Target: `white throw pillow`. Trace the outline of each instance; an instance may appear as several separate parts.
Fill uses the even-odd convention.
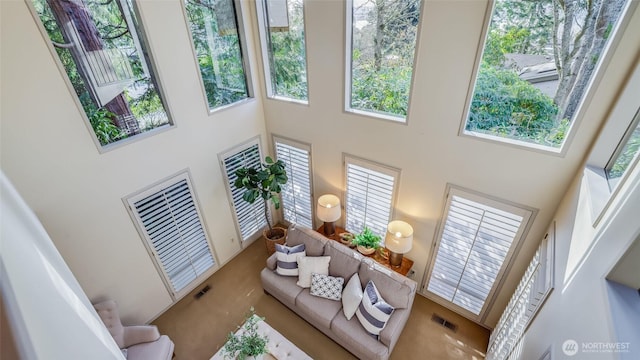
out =
[[[299,276],[298,280],[297,285],[304,288],[309,288],[311,285],[311,274],[314,273],[328,275],[328,269],[330,260],[330,256],[326,256],[312,257],[307,256],[305,257],[301,257],[297,259],[298,264]]]
[[[356,311],[356,316],[366,331],[377,339],[378,339],[380,332],[383,330],[395,308],[390,305],[382,298],[375,285],[372,281],[369,281],[365,287],[363,297],[361,304]]]
[[[335,277],[327,275],[312,273],[311,285],[310,290],[310,295],[326,298],[326,299],[338,301],[341,300],[342,288],[344,282],[344,278],[340,277]]]
[[[306,256],[305,248],[305,244],[300,244],[296,246],[290,247],[283,245],[277,244],[275,245],[276,251],[276,256],[277,262],[276,273],[283,276],[298,276],[298,268],[297,259],[300,257]]]
[[[363,292],[358,273],[354,273],[348,282],[343,291],[342,296],[342,300],[343,310],[345,317],[349,320],[352,318],[361,302],[363,297]]]

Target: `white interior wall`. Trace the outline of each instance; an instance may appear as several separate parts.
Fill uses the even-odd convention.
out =
[[[581,164],[594,136],[624,83],[640,47],[640,12],[636,9],[634,17],[604,75],[580,125],[565,156],[553,155],[458,135],[468,91],[473,81],[473,70],[487,8],[487,1],[475,0],[451,1],[428,0],[424,2],[408,120],[407,125],[344,112],[345,2],[313,0],[305,2],[309,97],[309,106],[269,99],[264,102],[267,131],[312,144],[315,198],[325,193],[343,194],[344,186],[342,156],[344,152],[402,169],[394,218],[408,221],[414,228],[414,245],[407,257],[415,261],[416,280],[420,283],[430,258],[437,225],[442,215],[446,184],[450,183],[540,210],[502,291],[484,324],[490,327],[495,325],[532,255],[545,233],[559,202]],[[344,223],[344,216],[337,222]]]
[[[640,342],[640,296],[638,288],[631,288],[612,281],[608,281],[607,286],[609,303],[613,328],[613,332],[616,342],[627,343],[628,347],[628,351],[620,352],[620,360],[635,360],[640,353],[640,349],[637,344]],[[640,256],[636,256],[636,261],[640,260]]]
[[[15,350],[19,355],[2,350],[0,356],[16,359],[63,359],[70,358],[81,359],[114,360],[125,359],[113,338],[102,322],[82,289],[37,218],[2,172],[0,172],[1,213],[0,268],[0,287],[2,291],[2,311],[7,311],[2,317],[7,317],[11,324],[11,329],[2,329],[3,342],[7,336],[4,332],[9,331],[17,341]],[[63,324],[65,331],[58,331]]]
[[[640,355],[640,334],[627,324],[621,324],[620,311],[637,310],[640,303],[636,292],[636,306],[628,304],[624,310],[608,287],[607,276],[640,235],[640,224],[637,219],[640,211],[640,167],[636,166],[631,175],[599,224],[593,228],[589,197],[589,189],[582,174],[578,175],[564,198],[555,216],[556,226],[556,239],[555,288],[525,334],[521,359],[538,359],[550,346],[556,359],[569,358],[562,351],[563,342],[574,339],[581,347],[583,343],[615,343],[630,342],[633,359]],[[618,359],[620,354],[603,352],[588,353],[581,350],[574,358],[585,359]],[[638,318],[631,311],[628,318]]]
[[[148,254],[121,199],[128,195],[187,168],[191,170],[192,180],[218,261],[226,262],[240,250],[217,154],[249,138],[260,135],[266,145],[260,86],[255,87],[256,99],[209,115],[200,82],[180,1],[138,1],[142,22],[147,34],[159,77],[176,126],[172,129],[101,154],[96,147],[67,86],[25,2],[21,0],[1,1],[2,82],[1,135],[2,168],[40,219],[91,301],[109,297],[119,302],[124,323],[139,323],[151,320],[171,304],[171,298]],[[245,2],[242,12],[249,25],[256,20]],[[250,51],[251,69],[256,69],[256,54]],[[252,81],[259,84],[255,70]],[[248,36],[251,44],[253,33],[250,29]]]
[[[565,192],[622,85],[640,47],[640,11],[636,10],[629,29],[622,39],[591,102],[571,144],[564,157],[458,136],[487,6],[487,0],[424,1],[408,125],[399,124],[344,112],[345,7],[342,1],[309,0],[305,4],[310,102],[308,106],[272,100],[261,100],[264,87],[257,58],[258,48],[254,5],[249,1],[243,0],[243,13],[248,30],[250,63],[256,99],[208,116],[180,0],[139,2],[142,19],[168,103],[176,124],[176,128],[102,154],[97,151],[76,105],[25,3],[21,0],[1,1],[2,168],[39,217],[90,299],[110,296],[119,302],[124,319],[133,322],[148,321],[172,303],[124,207],[121,198],[185,168],[190,168],[196,193],[219,260],[224,263],[239,250],[236,233],[216,154],[258,134],[267,152],[270,132],[312,144],[315,195],[343,192],[342,152],[390,165],[402,169],[395,218],[408,221],[415,229],[414,247],[407,256],[414,260],[418,282],[428,264],[436,226],[442,213],[446,183],[452,183],[540,210],[503,290],[485,324],[495,324]]]

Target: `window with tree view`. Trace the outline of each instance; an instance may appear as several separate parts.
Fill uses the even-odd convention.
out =
[[[605,168],[606,175],[611,189],[615,188],[627,170],[627,169],[631,167],[633,162],[637,160],[640,153],[640,109],[636,112],[635,117],[615,151],[609,162]]]
[[[307,89],[306,52],[305,45],[303,0],[261,0],[256,3],[257,7],[265,70],[265,77],[268,96],[288,98],[306,102],[308,100]]]
[[[391,119],[404,122],[407,114],[410,93],[418,24],[420,19],[420,0],[353,0],[347,2],[347,15],[350,19],[350,26],[347,52],[349,55],[347,68],[350,72],[346,78],[351,81],[347,88],[347,109],[356,110],[381,115]]]
[[[559,0],[520,1],[512,0],[496,0],[494,5],[465,128],[467,132],[488,136],[495,139],[509,139],[550,148],[558,148],[562,146],[570,126],[597,70],[609,42],[629,0],[590,1],[586,0],[563,1]]]
[[[244,65],[241,35],[239,29],[236,5],[234,0],[186,0],[186,12],[194,48],[209,109],[211,110],[237,102],[250,97],[248,90],[247,79]]]
[[[36,14],[41,21],[88,119],[99,143],[104,146],[171,123],[160,94],[159,87],[148,59],[144,41],[138,33],[138,20],[131,0],[112,0],[98,1],[76,0],[32,0]]]

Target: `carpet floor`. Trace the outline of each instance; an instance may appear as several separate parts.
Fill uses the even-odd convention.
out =
[[[327,337],[274,298],[264,293],[261,285],[259,272],[264,268],[267,252],[262,240],[258,239],[214,274],[190,294],[186,296],[152,322],[159,327],[161,333],[167,335],[175,342],[175,360],[207,360],[224,344],[228,333],[237,330],[252,306],[259,316],[265,317],[266,322],[314,359],[356,359],[350,353]],[[475,360],[484,359],[489,337],[488,330],[433,302],[420,295],[416,295],[411,315],[392,354],[390,359],[422,359],[445,360],[466,359]],[[455,332],[433,321],[434,313],[458,326]],[[193,296],[208,284],[212,288],[198,300]]]

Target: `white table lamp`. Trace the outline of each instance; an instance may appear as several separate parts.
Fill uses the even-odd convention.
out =
[[[402,262],[403,254],[408,252],[412,249],[413,229],[407,222],[396,220],[388,224],[385,240],[385,245],[390,252],[389,259],[390,266],[399,267]]]
[[[334,221],[338,220],[341,216],[340,200],[337,196],[329,194],[319,196],[316,213],[318,218],[324,222],[324,231],[326,236],[331,236],[335,234],[335,230]]]

